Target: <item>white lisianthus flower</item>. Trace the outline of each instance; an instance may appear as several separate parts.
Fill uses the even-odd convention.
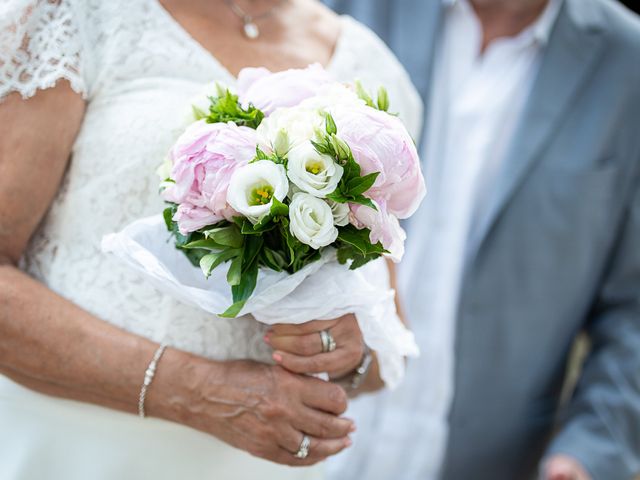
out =
[[[269,214],[274,198],[281,202],[287,196],[289,184],[284,167],[269,160],[261,160],[244,166],[236,170],[231,177],[227,195],[227,200],[233,209],[250,220],[254,224]]]
[[[330,200],[327,200],[327,202],[331,208],[334,220],[334,224],[341,227],[346,225],[350,223],[350,216],[351,210],[348,203],[341,203]]]
[[[338,235],[338,231],[334,224],[333,214],[329,205],[323,200],[306,193],[299,192],[294,195],[289,207],[290,227],[290,231],[299,241],[316,249],[327,246],[334,242]]]
[[[291,149],[288,155],[288,174],[290,181],[301,190],[319,198],[324,198],[328,195],[334,192],[343,174],[343,167],[336,163],[330,156],[318,153],[310,142],[306,142]]]
[[[287,151],[291,148],[311,140],[317,140],[325,131],[325,121],[323,116],[319,110],[314,108],[302,108],[298,106],[287,108],[279,108],[270,115],[263,119],[257,130],[259,141],[259,145],[263,150],[271,152],[278,150],[280,155],[284,149],[282,131],[286,132],[286,136],[288,143]]]

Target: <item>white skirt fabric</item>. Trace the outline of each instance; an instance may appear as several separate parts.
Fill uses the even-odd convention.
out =
[[[25,388],[0,375],[0,479],[23,480],[241,480],[317,480],[323,478],[323,467],[297,468],[283,466],[259,459],[205,434],[177,424],[152,418],[142,419],[132,415],[88,404],[46,396]]]

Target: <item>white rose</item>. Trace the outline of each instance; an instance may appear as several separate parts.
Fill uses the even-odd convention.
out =
[[[275,151],[277,145],[280,154],[282,154],[282,139],[283,135],[282,131],[286,132],[287,139],[289,144],[287,150],[298,145],[309,141],[318,139],[319,134],[325,133],[325,121],[319,110],[311,108],[302,108],[301,107],[279,108],[263,120],[257,129],[260,147],[266,151]]]
[[[325,201],[308,194],[302,192],[294,194],[289,208],[290,226],[290,231],[295,237],[303,243],[317,249],[329,245],[335,241],[338,235],[338,229],[334,226],[333,215],[330,207]]]
[[[327,200],[327,202],[331,208],[334,220],[334,224],[337,226],[345,226],[350,223],[350,215],[351,211],[348,203],[339,203],[331,200]]]
[[[265,216],[269,214],[274,198],[281,201],[286,197],[289,189],[289,184],[284,167],[267,160],[262,160],[242,166],[231,175],[227,196],[227,200],[233,209],[246,217],[254,224],[258,222]]]
[[[291,149],[288,155],[288,175],[291,182],[303,191],[319,198],[324,198],[329,194],[334,192],[343,174],[343,167],[336,163],[330,156],[318,153],[310,142],[306,142]]]

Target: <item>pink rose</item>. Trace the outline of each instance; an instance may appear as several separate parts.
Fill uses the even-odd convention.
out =
[[[377,211],[371,208],[366,206],[355,204],[351,204],[350,222],[358,228],[368,228],[371,230],[370,239],[373,244],[380,242],[385,249],[389,251],[389,257],[395,262],[399,262],[402,258],[404,254],[404,242],[406,238],[406,233],[401,227],[397,217],[388,213],[387,209],[385,204],[376,202]]]
[[[245,68],[239,73],[237,85],[239,100],[245,108],[251,103],[268,115],[278,108],[295,106],[304,100],[317,94],[322,86],[331,82],[331,77],[325,69],[319,64],[315,63],[304,69],[292,69],[273,73],[265,68]]]
[[[363,175],[374,172],[381,172],[376,181],[366,195],[381,205],[385,205],[386,212],[401,219],[407,218],[415,212],[425,195],[426,191],[424,180],[421,170],[419,157],[413,140],[400,120],[393,115],[365,106],[353,105],[330,109],[336,123],[339,137],[347,143],[352,151],[355,159],[361,167]]]
[[[191,124],[177,141],[169,153],[172,166],[170,178],[175,182],[163,191],[163,199],[180,205],[173,219],[178,222],[180,232],[186,234],[225,219],[231,220],[235,213],[227,203],[227,192],[230,178],[234,171],[254,158],[257,139],[255,130],[247,127],[239,127],[232,123],[219,123],[209,124],[202,120]]]

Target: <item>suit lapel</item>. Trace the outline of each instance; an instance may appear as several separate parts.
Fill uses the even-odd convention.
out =
[[[518,128],[512,142],[494,190],[488,200],[488,204],[472,233],[468,253],[470,261],[475,257],[486,240],[493,226],[513,195],[541,154],[567,110],[571,108],[572,101],[603,51],[604,41],[597,28],[596,12],[591,10],[592,4],[589,0],[565,0],[543,56],[539,70]]]

